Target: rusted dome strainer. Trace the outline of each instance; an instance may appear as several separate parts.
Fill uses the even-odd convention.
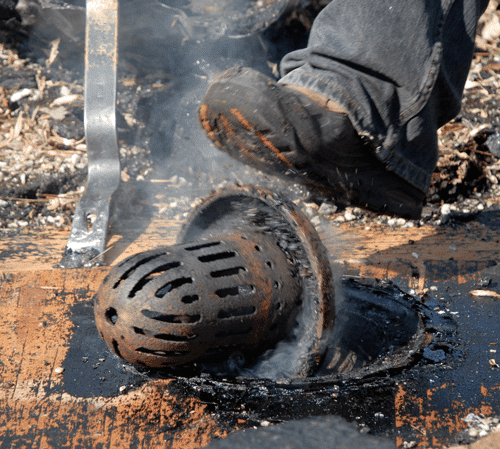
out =
[[[270,192],[254,187],[234,187],[208,197],[193,211],[179,237],[178,244],[134,255],[112,269],[101,286],[95,304],[96,324],[103,339],[118,356],[134,364],[156,368],[188,365],[197,362],[219,362],[237,353],[252,361],[251,372],[256,376],[265,369],[266,377],[303,376],[315,368],[325,350],[324,332],[332,326],[333,283],[327,254],[313,226],[291,202]],[[292,346],[294,357],[290,359]]]

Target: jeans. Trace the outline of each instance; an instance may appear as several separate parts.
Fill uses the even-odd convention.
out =
[[[281,83],[301,86],[326,96],[344,107],[356,131],[368,141],[378,158],[386,163],[388,168],[422,191],[427,191],[438,156],[437,129],[455,117],[460,112],[463,90],[472,60],[477,21],[488,5],[488,0],[333,0],[320,12],[313,25],[307,47],[287,54],[281,62]]]

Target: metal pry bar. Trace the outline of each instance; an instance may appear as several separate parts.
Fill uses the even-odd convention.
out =
[[[106,243],[111,198],[120,183],[120,165],[118,144],[116,132],[116,107],[118,12],[118,0],[87,0],[86,5],[85,91],[84,112],[85,131],[88,160],[88,179],[86,189],[75,210],[71,232],[60,264],[61,268],[77,268],[103,264],[103,253]]]

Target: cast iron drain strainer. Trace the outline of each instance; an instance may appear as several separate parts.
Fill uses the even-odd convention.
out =
[[[95,307],[96,323],[103,339],[117,355],[134,364],[157,368],[187,365],[194,362],[213,363],[234,357],[246,360],[246,370],[256,376],[275,377],[306,376],[317,368],[327,348],[327,340],[333,329],[333,281],[327,254],[313,226],[291,202],[273,193],[254,187],[234,187],[209,197],[194,211],[180,235],[177,245],[160,248],[133,256],[111,270],[99,291]]]

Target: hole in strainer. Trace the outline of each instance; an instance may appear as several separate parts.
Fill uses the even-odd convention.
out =
[[[114,325],[118,320],[118,316],[117,312],[115,308],[110,307],[110,308],[107,309],[105,313],[105,316],[108,322]]]

